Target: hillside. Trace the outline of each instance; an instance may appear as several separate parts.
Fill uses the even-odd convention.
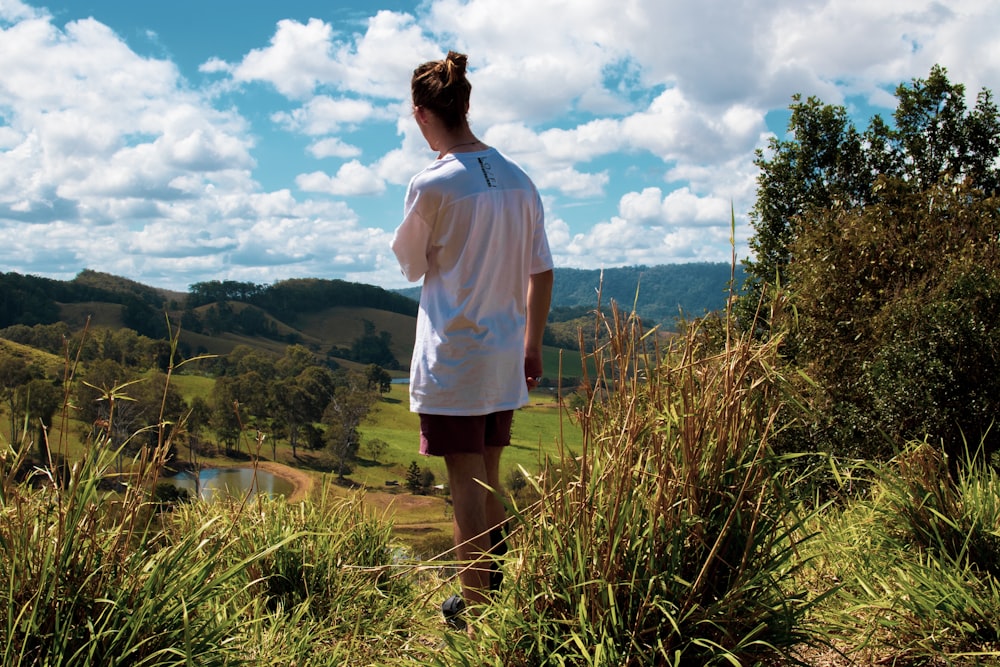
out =
[[[38,325],[64,325],[71,333],[90,328],[129,328],[148,338],[163,339],[168,335],[166,314],[175,332],[179,326],[181,354],[226,354],[239,344],[279,353],[289,344],[300,344],[343,365],[377,363],[385,367],[404,369],[409,360],[420,288],[393,291],[374,286],[336,280],[298,279],[267,285],[230,281],[213,281],[194,284],[188,293],[169,292],[100,272],[85,270],[70,282],[0,272],[0,336],[25,342],[25,329]],[[634,306],[647,323],[672,327],[679,313],[694,317],[725,306],[731,268],[724,264],[687,264],[595,270],[557,269],[548,344],[569,349],[575,345],[577,323],[589,319],[599,300],[604,307],[614,300],[628,310]],[[737,270],[737,284],[743,283],[742,270]]]
[[[65,369],[65,362],[62,357],[22,344],[0,338],[0,357],[18,359],[23,360],[26,364],[40,368],[47,377],[61,377]]]
[[[693,263],[671,265],[626,267],[613,269],[559,269],[552,302],[559,307],[593,307],[600,290],[602,304],[609,304],[612,299],[629,312],[634,304],[636,312],[647,321],[659,323],[671,328],[679,316],[689,318],[700,317],[724,307],[729,296],[729,284],[733,275],[731,265],[722,263]],[[739,289],[746,278],[742,266],[736,266],[735,289]]]
[[[686,318],[698,317],[724,307],[728,296],[729,284],[733,275],[733,266],[723,263],[692,263],[652,266],[639,266],[604,269],[578,269],[556,268],[551,321],[562,321],[574,318],[597,307],[599,291],[602,305],[608,306],[613,300],[630,312],[634,304],[637,313],[649,324],[660,324],[671,329],[681,314]],[[741,265],[735,269],[735,285],[737,289],[745,282],[745,273]],[[412,299],[419,299],[420,287],[397,290]]]

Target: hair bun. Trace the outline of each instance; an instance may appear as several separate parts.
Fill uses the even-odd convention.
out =
[[[468,111],[471,85],[466,76],[468,57],[464,54],[450,50],[444,59],[425,62],[416,68],[411,79],[411,92],[412,102],[415,107],[425,107],[440,117],[448,129],[460,128],[465,121],[465,117]]]
[[[453,51],[449,51],[443,65],[447,68],[449,84],[457,78],[464,77],[466,72],[468,59],[467,55]]]

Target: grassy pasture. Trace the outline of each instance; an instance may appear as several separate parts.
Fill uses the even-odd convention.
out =
[[[121,305],[103,302],[80,302],[82,303],[60,304],[60,318],[69,325],[70,329],[75,330],[83,329],[88,323],[88,317],[90,328],[103,327],[111,329],[117,329],[123,326]]]
[[[327,349],[331,346],[350,347],[354,340],[364,334],[364,320],[372,321],[376,332],[387,331],[391,336],[390,349],[401,365],[408,365],[413,344],[415,331],[415,318],[405,315],[372,308],[336,307],[324,310],[318,313],[305,315],[301,318],[300,329],[303,334],[312,339],[321,340]]]
[[[560,436],[570,449],[581,442],[580,430],[559,407],[553,394],[544,391],[532,392],[530,404],[515,413],[511,446],[505,454],[502,466],[507,469],[520,465],[533,473],[539,469],[540,460],[556,454]],[[364,445],[370,439],[381,439],[389,445],[379,461],[387,466],[396,464],[405,476],[405,468],[414,460],[422,467],[429,467],[442,482],[445,474],[443,462],[433,457],[421,457],[418,453],[419,420],[416,414],[410,412],[407,385],[394,384],[362,427],[362,458],[368,458]],[[370,476],[358,479],[373,487],[385,483]]]
[[[394,384],[362,426],[362,446],[359,454],[360,460],[350,476],[351,480],[366,488],[365,500],[394,521],[397,536],[405,542],[413,544],[436,536],[440,539],[451,536],[451,522],[449,509],[443,496],[415,496],[405,491],[406,471],[412,461],[434,473],[436,483],[446,482],[446,472],[443,461],[437,457],[424,457],[419,454],[419,418],[409,411],[408,387],[403,384]],[[530,404],[515,413],[511,445],[505,453],[501,465],[501,480],[519,466],[535,474],[544,459],[557,457],[560,437],[568,448],[576,448],[582,440],[580,429],[559,406],[553,394],[545,391],[532,392]],[[371,462],[364,443],[378,438],[389,445],[377,464]],[[398,488],[385,486],[388,480],[399,482]]]
[[[177,374],[172,376],[171,383],[180,393],[189,404],[193,398],[198,397],[208,400],[211,394],[215,382],[214,378],[202,375],[188,374]]]

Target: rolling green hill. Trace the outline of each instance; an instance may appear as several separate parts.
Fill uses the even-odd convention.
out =
[[[31,365],[41,368],[47,377],[61,377],[64,371],[65,361],[62,357],[22,344],[0,338],[0,356],[20,359]]]
[[[240,344],[279,354],[290,344],[300,344],[347,367],[372,363],[405,370],[412,347],[419,288],[397,291],[337,280],[295,279],[267,285],[230,281],[215,281],[193,284],[189,293],[169,292],[108,274],[86,270],[69,282],[0,272],[0,336],[24,341],[24,327],[59,324],[74,333],[84,328],[131,329],[154,340],[168,338],[167,316],[175,333],[179,328],[182,355],[226,354]],[[732,267],[722,264],[686,264],[597,270],[557,269],[547,356],[547,369],[558,374],[558,348],[574,348],[579,327],[586,325],[599,301],[604,307],[614,300],[626,310],[636,309],[646,322],[671,328],[679,312],[694,317],[725,306]],[[563,376],[579,376],[579,355],[571,352],[563,356]],[[381,355],[377,362],[366,357],[373,349]],[[738,266],[736,282],[742,283],[743,273]]]

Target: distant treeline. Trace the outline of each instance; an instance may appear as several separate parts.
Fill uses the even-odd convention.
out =
[[[412,316],[416,316],[417,306],[411,299],[379,287],[337,280],[295,279],[269,285],[232,281],[208,281],[194,284],[186,295],[180,294],[178,299],[170,299],[161,291],[121,278],[85,269],[72,282],[15,273],[0,273],[0,329],[16,325],[54,324],[60,320],[60,304],[99,302],[122,305],[122,324],[144,335],[161,339],[167,333],[163,311],[184,309],[189,312],[200,306],[238,302],[254,306],[274,318],[287,323],[294,323],[299,315],[337,306],[356,307],[364,306]],[[255,311],[249,311],[249,315],[260,315]]]
[[[293,323],[300,314],[316,312],[331,307],[368,307],[416,317],[417,304],[403,295],[374,286],[337,280],[305,279],[292,279],[269,285],[232,281],[215,281],[201,282],[191,285],[187,298],[187,308],[196,308],[202,305],[227,301],[236,301],[253,305],[264,310],[281,321]]]
[[[60,320],[60,303],[102,302],[121,305],[123,324],[146,336],[161,337],[160,327],[166,329],[161,317],[159,323],[154,315],[163,308],[166,299],[153,289],[118,278],[121,284],[129,284],[129,289],[115,289],[95,284],[106,275],[84,270],[71,282],[14,273],[0,273],[0,328],[18,325],[54,324]]]
[[[60,304],[99,302],[121,305],[123,325],[145,336],[160,338],[166,337],[165,311],[184,314],[186,330],[234,330],[277,337],[272,319],[294,326],[302,315],[334,307],[368,307],[415,317],[420,287],[394,291],[375,286],[338,280],[314,279],[291,279],[268,285],[237,281],[208,281],[192,284],[187,293],[172,294],[126,279],[85,269],[70,282],[16,273],[0,273],[0,329],[16,325],[52,324],[60,320]],[[679,316],[698,317],[725,307],[732,268],[725,263],[695,263],[687,264],[623,267],[602,270],[556,269],[551,322],[569,321],[594,310],[598,303],[598,290],[604,307],[615,301],[628,310],[635,309],[647,322],[672,327]],[[736,288],[742,286],[745,277],[742,266],[736,266]],[[254,310],[234,309],[225,304],[233,302],[254,306]],[[194,314],[202,306],[215,306],[218,312]]]

